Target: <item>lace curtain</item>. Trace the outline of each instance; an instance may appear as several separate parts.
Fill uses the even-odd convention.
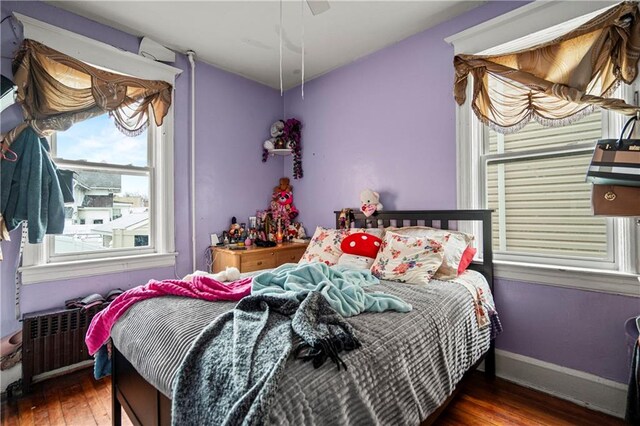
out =
[[[473,88],[472,109],[482,122],[501,134],[519,131],[532,119],[548,126],[561,126],[580,118],[597,107],[614,110],[627,115],[634,115],[640,109],[621,100],[609,97],[621,81],[629,84],[636,78],[638,61],[640,53],[640,16],[636,2],[624,2],[606,11],[565,35],[549,42],[516,52],[491,56],[471,55],[457,55],[454,59],[455,74],[454,95],[456,102],[461,105],[465,102],[468,76],[473,76]]]

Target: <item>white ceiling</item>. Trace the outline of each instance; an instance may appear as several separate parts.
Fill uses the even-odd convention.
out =
[[[148,36],[169,48],[182,52],[194,49],[197,59],[275,88],[279,88],[279,23],[280,3],[276,1],[60,1],[54,0],[47,3],[137,36]],[[307,5],[300,0],[283,1],[283,84],[285,90],[301,83],[301,15],[304,11],[305,81],[309,80],[454,17],[483,3],[482,1],[354,1],[330,0],[330,10],[316,16],[312,15]]]

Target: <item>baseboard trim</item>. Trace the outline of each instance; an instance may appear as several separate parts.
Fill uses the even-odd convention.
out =
[[[616,417],[623,418],[626,405],[627,386],[623,384],[588,373],[546,362],[518,354],[498,349],[496,353],[496,376],[520,385],[537,390]]]
[[[38,383],[48,379],[57,377],[72,373],[79,370],[87,368],[93,366],[94,360],[90,359],[78,363],[63,367],[43,373],[33,376],[32,380],[32,384]]]

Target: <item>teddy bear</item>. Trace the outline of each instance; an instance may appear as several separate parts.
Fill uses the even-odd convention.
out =
[[[367,218],[376,212],[383,209],[383,204],[379,203],[380,194],[370,189],[365,189],[360,193],[360,197],[361,205],[360,209]]]
[[[281,219],[283,227],[286,229],[294,218],[297,217],[299,212],[293,203],[293,195],[291,186],[288,178],[281,178],[278,186],[275,187],[272,197],[271,206],[272,219],[276,222]]]

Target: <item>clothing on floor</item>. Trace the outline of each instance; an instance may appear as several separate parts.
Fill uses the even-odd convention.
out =
[[[111,375],[112,370],[111,357],[111,341],[109,340],[106,344],[102,345],[98,351],[95,355],[94,368],[94,378],[98,380],[104,377]]]

